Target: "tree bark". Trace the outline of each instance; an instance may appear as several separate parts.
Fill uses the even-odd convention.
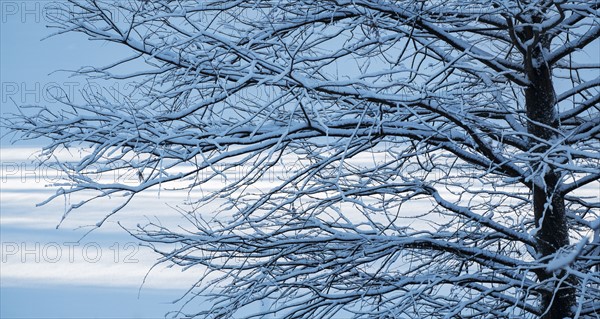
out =
[[[536,250],[543,257],[549,256],[569,244],[569,228],[567,223],[564,196],[558,190],[561,178],[560,174],[552,164],[539,163],[533,168],[538,178],[533,188],[533,201],[535,221],[538,229],[536,236],[537,245]],[[529,54],[527,70],[530,84],[525,90],[526,108],[528,119],[528,132],[537,138],[531,138],[531,151],[540,155],[549,149],[549,145],[557,135],[556,131],[559,127],[556,106],[556,96],[552,81],[551,67],[546,64],[540,48]],[[576,303],[576,296],[575,289],[571,287],[575,279],[570,277],[560,283],[556,283],[551,289],[555,292],[542,295],[541,310],[545,313],[540,317],[544,319],[560,319],[573,316],[573,307]],[[539,280],[543,281],[553,277],[553,273],[547,273],[539,276]]]

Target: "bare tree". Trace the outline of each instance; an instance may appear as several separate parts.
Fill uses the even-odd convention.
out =
[[[81,68],[80,75],[111,80],[136,81],[138,95],[119,100],[106,94],[87,94],[85,104],[63,100],[65,107],[59,110],[41,107],[34,117],[16,116],[4,122],[23,138],[49,137],[52,141],[43,153],[48,156],[64,147],[89,147],[91,153],[76,163],[55,163],[69,174],[69,186],[60,189],[56,196],[83,191],[97,191],[95,198],[125,194],[125,201],[105,218],[112,216],[137,194],[154,187],[190,192],[190,202],[184,213],[190,223],[174,229],[153,222],[130,231],[153,246],[165,262],[205,271],[186,296],[187,304],[175,316],[218,318],[244,317],[313,318],[600,318],[600,202],[597,192],[600,175],[600,2],[585,0],[396,0],[309,1],[89,1],[74,1],[55,17],[59,32],[81,32],[92,40],[108,41],[129,48],[134,54],[105,67]],[[92,175],[111,170],[138,172],[140,183],[99,182]],[[200,304],[198,294],[212,301]]]

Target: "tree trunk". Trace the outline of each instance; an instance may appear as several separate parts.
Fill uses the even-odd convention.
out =
[[[560,175],[552,164],[537,163],[534,167],[537,182],[533,189],[533,201],[535,220],[538,231],[536,236],[537,244],[536,250],[543,257],[551,255],[561,248],[569,244],[569,231],[566,216],[564,196],[558,192],[560,181]],[[528,132],[537,138],[531,138],[531,148],[533,153],[540,154],[548,150],[550,141],[557,136],[556,131],[559,126],[556,107],[556,97],[552,81],[551,68],[544,62],[541,52],[534,52],[529,55],[527,72],[530,84],[525,90],[527,115],[529,119],[528,126]],[[540,318],[545,319],[561,319],[574,316],[572,308],[576,303],[575,289],[570,287],[574,280],[573,278],[568,278],[561,283],[557,283],[551,288],[555,292],[542,295],[541,310],[547,312]],[[553,277],[553,273],[546,273],[540,276],[539,280],[543,281]]]

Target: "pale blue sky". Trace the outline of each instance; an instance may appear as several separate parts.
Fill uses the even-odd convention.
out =
[[[27,159],[32,150],[22,146],[40,146],[44,141],[22,142],[12,145],[8,136],[0,141],[0,161],[2,165],[2,179],[0,183],[0,236],[3,258],[0,268],[0,318],[161,318],[165,312],[176,308],[166,303],[178,297],[183,291],[182,287],[192,284],[187,277],[176,281],[175,285],[161,289],[161,283],[173,278],[158,271],[157,280],[141,290],[138,299],[138,289],[148,268],[152,265],[154,256],[146,251],[140,251],[135,255],[141,262],[133,264],[123,264],[121,255],[119,263],[110,262],[109,254],[115,252],[109,248],[116,242],[123,244],[133,241],[115,226],[94,232],[93,236],[83,239],[80,243],[100,243],[106,260],[98,264],[90,264],[79,255],[70,263],[65,262],[66,256],[59,263],[36,262],[33,255],[29,255],[24,264],[20,259],[22,251],[7,256],[7,247],[25,245],[31,249],[37,243],[44,247],[50,243],[58,243],[65,249],[64,243],[80,240],[83,231],[73,231],[78,222],[89,222],[97,215],[91,213],[85,216],[84,212],[71,223],[59,229],[54,229],[62,214],[61,203],[35,209],[35,204],[49,195],[49,191],[41,191],[44,181],[35,180],[39,172],[27,171],[33,167]],[[64,89],[81,88],[82,78],[70,78],[66,72],[51,72],[62,69],[73,69],[87,65],[97,65],[110,62],[124,53],[109,44],[87,41],[84,35],[72,34],[41,40],[53,31],[46,28],[48,22],[45,16],[50,1],[16,1],[0,0],[0,9],[1,113],[15,112],[15,104],[36,104],[58,106],[56,102],[50,101],[44,89],[57,84]],[[97,205],[92,208],[100,213],[109,208]],[[96,270],[105,265],[110,277]]]
[[[70,33],[43,39],[58,30],[46,27],[50,24],[48,16],[53,4],[58,3],[51,1],[33,1],[29,0],[19,1],[1,0],[0,12],[1,68],[2,95],[0,99],[2,114],[15,111],[15,104],[34,104],[51,106],[60,106],[48,93],[49,88],[52,93],[52,88],[57,86],[68,92],[79,90],[87,83],[80,77],[72,77],[71,73],[58,70],[74,70],[84,66],[109,64],[119,57],[127,56],[130,52],[110,43],[95,41],[87,41],[86,35]],[[7,145],[8,139],[2,138],[2,145]],[[34,141],[35,145],[42,145],[43,141]]]

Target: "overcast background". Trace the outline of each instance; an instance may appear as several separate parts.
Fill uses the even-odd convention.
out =
[[[59,173],[36,168],[33,155],[44,144],[41,140],[15,143],[3,129],[0,144],[1,179],[0,184],[0,240],[2,244],[2,260],[0,266],[0,318],[161,318],[166,311],[177,309],[169,303],[182,295],[198,276],[192,272],[181,273],[179,269],[165,269],[165,265],[159,265],[148,273],[156,258],[147,248],[141,247],[126,232],[113,222],[85,237],[88,227],[78,227],[94,224],[113,207],[110,201],[93,204],[71,216],[56,230],[64,211],[65,202],[76,199],[61,198],[39,208],[35,206],[54,192],[46,186],[56,180]],[[52,8],[65,2],[39,1],[1,1],[0,13],[1,105],[2,117],[16,110],[16,105],[36,104],[59,107],[50,95],[58,88],[77,99],[77,92],[87,85],[106,85],[85,82],[80,78],[69,77],[69,72],[53,72],[59,70],[73,70],[85,65],[102,65],[127,53],[110,44],[86,41],[85,36],[76,34],[63,35],[40,41],[54,31],[46,28]],[[159,200],[154,192],[141,197],[123,213],[125,224],[130,226],[144,218],[179,218],[165,203],[179,199],[162,196]]]
[[[153,268],[156,256],[137,242],[112,220],[100,229],[84,237],[87,231],[117,204],[109,200],[93,203],[82,210],[76,211],[57,229],[63,215],[65,205],[79,198],[61,198],[41,207],[35,207],[55,191],[46,186],[58,180],[60,172],[36,168],[34,154],[43,144],[43,140],[16,142],[3,129],[0,144],[0,240],[2,244],[2,259],[0,265],[0,318],[162,318],[164,313],[178,308],[170,303],[182,295],[200,276],[196,269],[183,273],[178,269],[168,269],[164,264]],[[130,53],[121,48],[102,42],[90,42],[81,34],[61,35],[40,41],[54,31],[46,28],[51,9],[65,2],[39,1],[12,1],[0,0],[0,44],[1,112],[3,116],[17,111],[16,105],[32,104],[59,107],[50,94],[62,91],[78,102],[80,90],[90,88],[127,94],[129,88],[122,83],[85,82],[82,78],[69,76],[69,72],[56,70],[74,70],[84,66],[108,64]],[[182,195],[149,191],[140,196],[118,215],[124,227],[134,227],[139,221],[159,219],[164,223],[178,223],[181,217],[169,206],[182,201]],[[584,196],[600,196],[600,189],[594,185],[585,190]]]

